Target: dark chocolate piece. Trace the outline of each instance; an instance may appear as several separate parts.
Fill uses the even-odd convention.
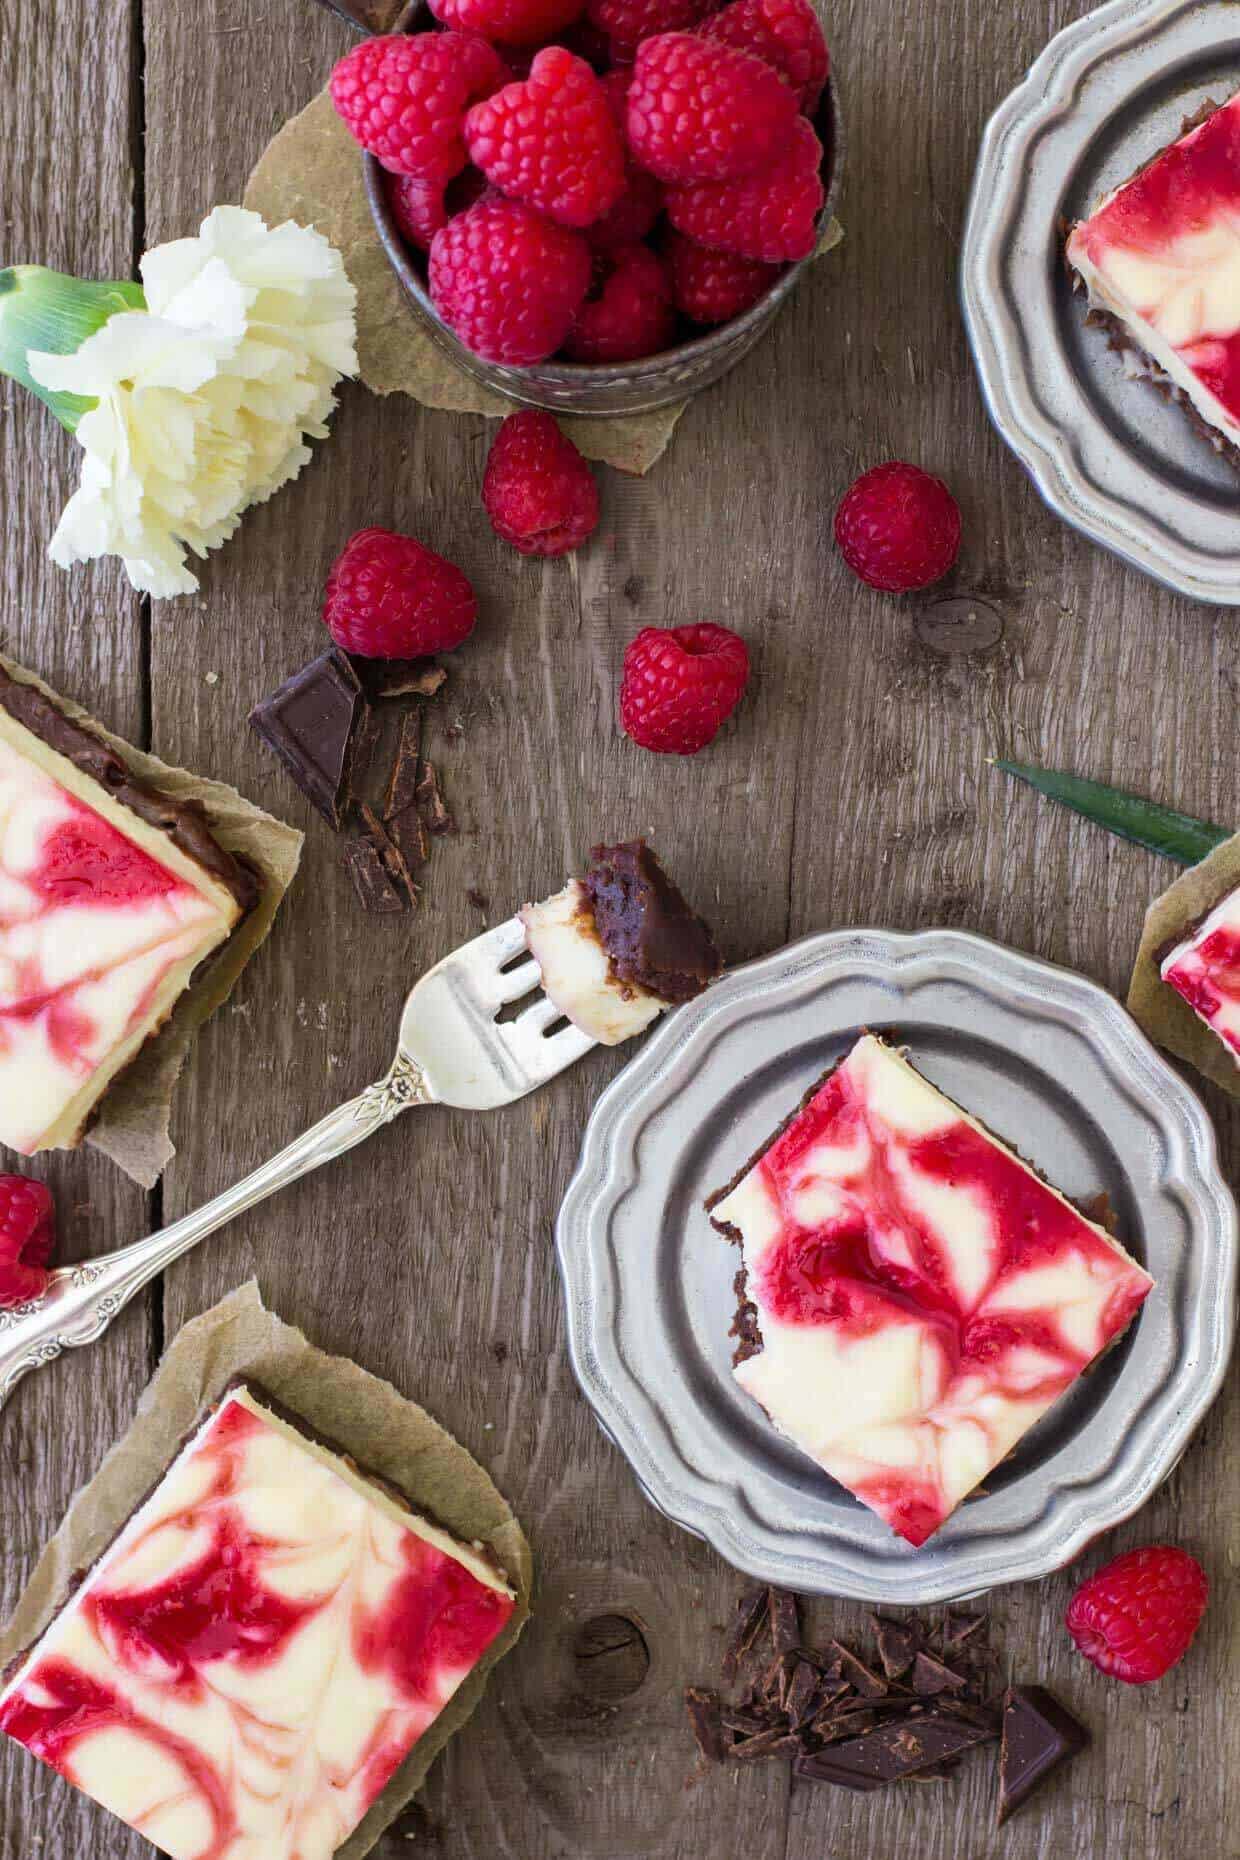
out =
[[[404,897],[406,906],[416,905],[417,891],[408,866],[399,847],[393,840],[368,804],[360,802],[357,807],[357,815],[364,836],[374,847],[392,883]]]
[[[944,1638],[949,1646],[957,1646],[970,1639],[982,1629],[988,1626],[989,1617],[984,1614],[976,1614],[950,1609],[947,1613],[945,1633]]]
[[[416,789],[417,799],[421,807],[428,830],[432,835],[437,835],[457,832],[456,824],[444,801],[437,771],[433,763],[426,761]]]
[[[254,908],[261,886],[255,869],[226,851],[215,839],[204,807],[195,800],[175,800],[135,775],[121,756],[85,722],[71,720],[49,696],[0,668],[0,709],[102,787],[116,801],[148,825],[165,834],[173,845],[230,892],[243,914]]]
[[[426,863],[430,855],[429,840],[416,805],[387,818],[384,823],[389,836],[398,848],[409,870],[413,871]]]
[[[799,1647],[802,1639],[799,1608],[796,1595],[771,1587],[769,1607],[773,1642],[777,1653],[787,1653]]]
[[[356,893],[364,909],[372,913],[389,913],[406,909],[407,905],[390,877],[379,850],[365,834],[346,838],[343,850],[344,859]]]
[[[1010,1688],[1004,1697],[1000,1759],[1000,1791],[996,1825],[1002,1824],[1037,1791],[1056,1767],[1080,1753],[1090,1742],[1089,1732],[1044,1687],[1034,1685]]]
[[[788,1719],[794,1729],[799,1730],[813,1715],[820,1697],[820,1679],[815,1667],[805,1660],[797,1660],[786,1693],[785,1708]]]
[[[734,1732],[740,1737],[750,1737],[770,1728],[772,1720],[769,1716],[755,1711],[724,1705],[721,1709],[721,1721],[725,1728]]]
[[[864,1793],[928,1768],[994,1737],[994,1733],[930,1710],[916,1719],[883,1722],[860,1736],[839,1742],[820,1752],[799,1757],[794,1766],[796,1774],[810,1780],[827,1782]]]
[[[698,996],[722,969],[722,959],[705,922],[692,911],[680,891],[672,883],[642,839],[617,845],[595,847],[584,881],[597,929],[616,980],[643,988],[671,1004]]]
[[[715,1694],[699,1688],[686,1688],[684,1696],[692,1730],[701,1753],[709,1763],[722,1763],[728,1753],[728,1741],[725,1737],[718,1698]]]
[[[732,1761],[744,1762],[780,1756],[794,1757],[800,1754],[802,1748],[799,1738],[788,1733],[784,1725],[776,1724],[755,1736],[733,1744],[728,1754]]]
[[[295,782],[335,829],[341,828],[345,804],[345,779],[359,717],[364,707],[360,684],[345,654],[333,648],[300,670],[250,712],[250,725],[279,756]]]
[[[910,1669],[919,1647],[920,1634],[912,1624],[897,1622],[885,1617],[873,1616],[878,1654],[884,1673],[889,1680],[899,1679]]]
[[[447,673],[432,660],[424,659],[373,660],[351,655],[350,663],[368,697],[377,702],[404,696],[434,697],[446,682]]]
[[[768,1614],[770,1591],[766,1585],[761,1585],[743,1594],[738,1603],[735,1619],[727,1641],[722,1664],[723,1678],[729,1683],[734,1679],[741,1659],[751,1648]]]
[[[966,1677],[950,1668],[933,1655],[921,1649],[914,1659],[911,1677],[912,1690],[918,1695],[924,1697],[934,1696],[945,1691],[962,1691],[968,1684]]]
[[[420,721],[415,712],[409,711],[402,717],[399,741],[388,782],[383,808],[384,819],[389,820],[416,806],[418,795],[418,778]]]
[[[866,1665],[849,1649],[836,1640],[828,1644],[831,1655],[839,1660],[842,1674],[865,1699],[877,1699],[885,1697],[888,1691],[888,1682]]]

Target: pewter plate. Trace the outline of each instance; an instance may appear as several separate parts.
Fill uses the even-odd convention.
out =
[[[1075,527],[1176,591],[1216,604],[1240,604],[1240,479],[1192,430],[1185,416],[1140,381],[1127,379],[1103,332],[1085,328],[1085,300],[1072,292],[1060,255],[1059,221],[1077,219],[1179,133],[1183,119],[1212,97],[1220,102],[1240,88],[1240,0],[1113,0],[1060,32],[991,119],[981,145],[965,232],[961,273],[963,310],[977,370],[992,419],[1051,508]]]
[[[1073,1559],[1095,1536],[1136,1511],[1167,1476],[1218,1390],[1233,1344],[1237,1247],[1237,1209],[1218,1172],[1212,1128],[1202,1106],[1111,996],[1082,978],[960,931],[898,934],[860,930],[821,934],[727,975],[703,997],[669,1017],[597,1103],[556,1229],[572,1359],[582,1389],[654,1504],[748,1574],[799,1590],[885,1603],[929,1603],[1043,1575]],[[921,1551],[908,1546],[774,1430],[731,1377],[734,1251],[710,1226],[701,1203],[760,1147],[817,1076],[845,1052],[863,1025],[899,1036],[928,1077],[1015,1144],[1072,1197],[1109,1191],[1127,1244],[1159,1281],[1133,1327]]]

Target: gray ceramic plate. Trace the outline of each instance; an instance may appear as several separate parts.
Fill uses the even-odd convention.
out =
[[[1072,293],[1060,258],[1058,221],[1077,218],[1178,134],[1184,117],[1212,97],[1221,102],[1240,86],[1240,5],[1236,0],[1114,0],[1063,30],[993,117],[983,138],[965,234],[961,279],[964,313],[980,381],[994,422],[1056,513],[1133,564],[1185,594],[1218,604],[1240,604],[1240,479],[1192,431],[1184,415],[1141,382],[1126,379],[1102,332],[1084,327],[1085,301]]]
[[[573,1363],[585,1394],[655,1505],[748,1573],[798,1589],[885,1603],[933,1602],[1044,1574],[1073,1559],[1094,1536],[1136,1511],[1167,1475],[1217,1392],[1233,1344],[1237,1209],[1218,1172],[1212,1130],[1203,1108],[1112,997],[1084,979],[962,932],[822,934],[727,975],[702,998],[669,1018],[598,1102],[556,1230]],[[730,1377],[735,1252],[710,1227],[701,1202],[734,1174],[863,1026],[895,1031],[930,1078],[1011,1140],[1072,1197],[1109,1191],[1127,1243],[1159,1281],[1135,1325],[921,1551],[912,1550],[774,1430]]]

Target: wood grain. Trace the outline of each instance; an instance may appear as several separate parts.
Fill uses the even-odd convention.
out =
[[[227,779],[308,829],[307,858],[284,920],[194,1054],[176,1109],[177,1158],[162,1191],[168,1219],[212,1194],[386,1066],[402,994],[421,967],[525,898],[552,889],[599,835],[649,832],[737,959],[830,924],[965,924],[1123,987],[1145,905],[1166,870],[991,776],[984,757],[1004,750],[1123,783],[1215,819],[1240,819],[1234,735],[1238,640],[1235,618],[1181,602],[1112,562],[1049,517],[985,421],[956,312],[954,266],[981,123],[1054,30],[1085,9],[1071,0],[838,1],[832,30],[852,160],[841,213],[851,236],[735,376],[692,406],[652,479],[605,478],[601,534],[582,556],[546,566],[516,558],[493,538],[475,501],[489,428],[348,390],[329,446],[204,572],[202,597],[158,607],[149,634],[151,743],[159,753]],[[1230,1388],[1167,1488],[1107,1549],[1168,1536],[1202,1553],[1216,1584],[1207,1626],[1182,1674],[1137,1695],[1102,1681],[1066,1650],[1061,1621],[1070,1575],[995,1598],[1012,1671],[1051,1682],[1096,1731],[1095,1750],[997,1839],[989,1763],[975,1761],[955,1782],[858,1799],[790,1784],[785,1770],[701,1775],[682,1720],[680,1688],[714,1675],[738,1580],[714,1555],[651,1511],[578,1395],[567,1362],[550,1231],[592,1100],[623,1058],[597,1054],[533,1102],[489,1118],[423,1113],[211,1242],[168,1276],[161,1315],[169,1333],[253,1271],[279,1312],[425,1402],[484,1460],[525,1521],[541,1565],[539,1613],[475,1720],[435,1769],[419,1810],[377,1850],[385,1860],[421,1847],[444,1860],[679,1860],[744,1851],[751,1860],[1036,1860],[1240,1855],[1234,1523],[1237,1396]],[[369,522],[410,529],[463,565],[480,590],[484,618],[427,724],[461,834],[436,846],[420,915],[380,921],[359,913],[332,837],[243,724],[250,705],[322,646],[318,606],[325,568],[350,531]],[[299,0],[143,0],[145,239],[186,233],[216,200],[234,200],[272,128],[308,100],[350,38],[341,22]],[[70,265],[124,268],[133,221],[129,126],[140,74],[125,5],[102,0],[89,58],[40,65],[38,104],[20,89],[17,140],[5,149],[10,244]],[[142,727],[143,645],[137,612],[107,571],[65,582],[40,557],[71,461],[43,419],[4,401],[7,643],[126,729]],[[970,654],[936,650],[914,626],[918,607],[866,594],[843,571],[829,539],[833,504],[857,468],[905,455],[949,477],[964,505],[967,545],[952,589],[986,598],[1003,623],[1000,640]],[[148,1341],[140,1312],[93,1353],[27,1385],[2,1428],[11,1510],[4,1576],[10,1589],[137,1396]],[[715,750],[683,765],[640,756],[617,734],[614,693],[623,645],[641,623],[702,618],[737,625],[754,650],[755,691]],[[3,1859],[146,1851],[22,1758],[4,1752]],[[107,1246],[141,1216],[104,1161],[86,1155],[59,1173],[88,1209],[73,1237]],[[37,9],[20,0],[0,56],[27,70]],[[1240,1161],[1237,1109],[1212,1094],[1228,1168]],[[820,1607],[816,1618],[854,1631],[858,1611]]]

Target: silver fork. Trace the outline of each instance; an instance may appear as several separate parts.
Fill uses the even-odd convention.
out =
[[[461,947],[428,972],[408,995],[401,1019],[396,1056],[387,1076],[330,1114],[247,1177],[185,1218],[110,1255],[54,1270],[44,1295],[15,1309],[0,1310],[0,1405],[23,1375],[71,1348],[93,1342],[142,1287],[207,1235],[288,1184],[352,1148],[407,1109],[436,1103],[480,1111],[512,1103],[559,1074],[596,1043],[572,1025],[550,1033],[559,1012],[540,990],[540,971],[532,958],[515,962],[525,948],[524,925],[515,917]],[[501,1008],[538,989],[540,998],[505,1023],[496,1019]]]

